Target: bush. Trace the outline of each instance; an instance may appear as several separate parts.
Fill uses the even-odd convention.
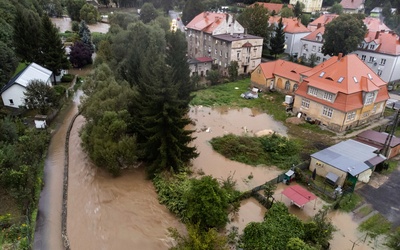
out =
[[[70,82],[74,79],[74,75],[70,74],[64,74],[61,79],[61,82]]]
[[[79,30],[79,22],[75,21],[72,21],[71,27],[73,32],[78,32]]]
[[[53,87],[56,92],[58,96],[61,96],[65,94],[66,92],[66,88],[64,86],[60,85],[56,85]]]

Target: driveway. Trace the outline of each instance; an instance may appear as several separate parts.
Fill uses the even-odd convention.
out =
[[[397,170],[394,171],[389,177],[387,181],[377,188],[375,188],[370,185],[366,185],[356,191],[358,193],[362,195],[368,203],[370,203],[373,207],[376,210],[388,219],[396,227],[400,226],[400,171],[400,167],[398,166]]]

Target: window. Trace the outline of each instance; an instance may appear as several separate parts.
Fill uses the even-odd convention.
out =
[[[328,107],[324,106],[322,114],[327,117],[331,118],[333,114],[333,109]]]
[[[366,57],[366,55],[362,55],[361,58],[362,61],[365,61]]]
[[[318,47],[318,52],[321,52],[321,47]]]
[[[215,49],[215,55],[217,55],[217,49]]]
[[[308,50],[308,44],[304,44],[303,47],[305,50]]]
[[[369,58],[369,63],[370,63],[374,62],[375,58],[371,56]]]
[[[239,62],[240,60],[240,51],[237,52],[237,58]]]
[[[261,72],[261,67],[258,67],[257,72],[259,75]]]
[[[369,49],[373,50],[375,47],[375,45],[371,44],[369,47]]]
[[[312,49],[312,51],[315,51],[316,50],[316,46],[313,46]]]
[[[340,83],[344,80],[344,77],[340,77],[337,82]]]
[[[220,56],[222,56],[222,49],[220,52]]]
[[[347,114],[347,119],[345,120],[349,121],[354,120],[356,116],[356,112],[354,111]]]
[[[369,111],[367,111],[362,114],[362,118],[365,118],[369,116]]]
[[[319,76],[321,79],[324,75],[325,73],[326,72],[322,71]]]
[[[316,60],[317,60],[318,63],[321,59],[321,57],[317,56]]]
[[[298,84],[294,84],[293,88],[293,92],[297,90],[298,88]]]
[[[385,65],[386,61],[386,59],[381,59],[380,65]]]
[[[324,99],[328,101],[332,102],[334,95],[333,94],[328,92],[324,92],[323,96],[323,100]]]
[[[308,94],[315,96],[317,96],[318,92],[318,89],[311,87],[309,87]]]
[[[290,90],[290,82],[288,81],[286,81],[285,86],[285,90]]]
[[[9,99],[10,105],[14,105],[13,99]]]
[[[229,57],[228,56],[228,52],[225,53],[225,58]]]
[[[302,99],[301,106],[303,108],[304,108],[308,109],[310,105],[310,100],[306,99]]]
[[[377,74],[379,76],[381,76],[382,72],[382,70],[378,69]]]
[[[372,92],[368,93],[367,93],[365,97],[365,105],[368,105],[372,103],[374,99],[374,93]]]

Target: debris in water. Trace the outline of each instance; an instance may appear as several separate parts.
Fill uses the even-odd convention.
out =
[[[208,127],[206,131],[208,134],[211,130],[210,126],[209,129]]]

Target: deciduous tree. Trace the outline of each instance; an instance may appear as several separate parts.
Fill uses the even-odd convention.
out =
[[[237,61],[231,61],[231,62],[228,67],[228,70],[230,81],[236,81],[238,77],[238,72],[239,66]]]
[[[59,99],[54,89],[46,83],[42,81],[38,80],[30,81],[24,93],[25,97],[25,104],[30,108],[40,109],[39,110],[41,114],[46,114],[50,107],[57,107],[59,103]]]
[[[263,38],[263,42],[264,44],[263,49],[264,53],[268,48],[269,40],[270,37],[269,18],[268,10],[260,5],[256,4],[251,7],[246,8],[240,15],[238,18],[238,22],[245,28],[246,28],[248,33],[254,35],[259,36]]]
[[[0,88],[4,86],[10,79],[14,73],[18,65],[18,60],[13,50],[7,45],[1,41],[0,42]]]
[[[91,24],[95,24],[100,19],[100,15],[96,8],[95,9],[94,5],[86,3],[86,4],[82,6],[79,13],[80,17],[80,20],[84,20],[86,23]]]
[[[341,14],[343,13],[343,6],[340,4],[336,2],[335,2],[329,10],[329,12],[340,15]]]
[[[199,14],[203,12],[205,9],[204,5],[203,5],[202,1],[196,0],[187,0],[184,7],[182,15],[182,22],[186,25],[195,17]]]
[[[217,180],[209,176],[205,176],[200,179],[191,179],[192,184],[187,196],[187,216],[190,222],[195,225],[199,225],[200,230],[208,230],[211,228],[215,228],[220,229],[224,227],[228,221],[228,198],[225,190],[221,188]]]
[[[149,23],[150,21],[155,20],[158,15],[157,11],[153,5],[154,4],[148,3],[144,3],[142,7],[140,13],[140,20],[141,20],[145,23]]]
[[[363,19],[358,19],[355,15],[347,14],[343,14],[336,18],[325,26],[325,31],[323,35],[324,43],[322,47],[322,54],[332,56],[337,55],[342,52],[344,56],[356,50],[364,38],[367,30],[362,20]]]
[[[67,10],[71,20],[76,21],[80,21],[80,11],[82,7],[86,4],[86,1],[84,0],[67,0],[66,5]]]
[[[70,61],[73,67],[78,68],[80,68],[84,66],[92,63],[92,52],[89,47],[85,45],[82,41],[77,41],[72,47],[71,45],[70,57]]]

